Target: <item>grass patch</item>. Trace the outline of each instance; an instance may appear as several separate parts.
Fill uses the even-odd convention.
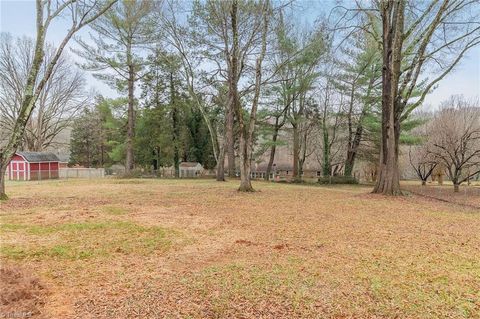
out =
[[[6,223],[0,225],[0,234],[5,231],[21,231],[27,234],[32,235],[46,235],[54,233],[62,232],[71,233],[104,229],[113,227],[120,222],[80,222],[78,223],[68,223],[56,225],[40,225],[22,224]]]
[[[27,244],[19,244],[15,245],[7,244],[0,246],[0,255],[13,259],[23,259],[27,258],[40,259],[51,258],[74,259],[83,259],[95,257],[107,257],[117,253],[146,255],[158,251],[165,251],[172,245],[168,236],[174,233],[160,227],[146,227],[131,222],[115,221],[105,221],[103,222],[85,222],[43,226],[37,225],[15,224],[4,224],[0,225],[1,234],[8,232],[13,232],[19,235],[26,236],[30,239]],[[46,241],[47,244],[38,244]]]
[[[228,317],[238,315],[232,312],[231,304],[241,301],[254,307],[267,308],[271,307],[281,311],[283,307],[298,314],[306,315],[306,309],[311,309],[316,299],[313,288],[318,283],[318,277],[314,274],[302,272],[302,263],[294,260],[268,265],[250,265],[235,263],[215,267],[209,267],[197,274],[183,279],[182,283],[188,286],[192,294],[201,296],[209,301],[216,317]],[[310,315],[314,315],[313,311]]]
[[[122,207],[116,206],[103,206],[102,209],[102,211],[110,215],[121,216],[119,215],[124,215],[128,213],[128,210]]]
[[[448,313],[453,317],[462,317],[469,318],[480,309],[477,303],[480,297],[480,292],[470,287],[463,287],[456,284],[461,280],[476,280],[473,278],[480,278],[480,263],[469,260],[452,254],[448,259],[452,265],[451,269],[442,269],[442,260],[416,258],[408,261],[408,256],[404,256],[405,264],[392,264],[389,258],[379,258],[376,263],[368,262],[358,267],[358,278],[362,280],[372,298],[378,305],[376,310],[379,315],[389,317],[400,309],[409,317],[415,317],[425,309],[429,309],[429,315],[424,318],[439,318]],[[397,276],[392,276],[393,272]]]

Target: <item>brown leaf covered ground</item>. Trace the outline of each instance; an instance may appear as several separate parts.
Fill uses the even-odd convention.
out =
[[[46,298],[46,290],[40,282],[38,278],[34,277],[27,271],[7,262],[3,262],[0,266],[0,318],[15,318],[42,317],[42,311]]]
[[[256,183],[257,193],[245,194],[236,192],[237,182],[219,183],[208,180],[104,180],[51,181],[7,184],[12,199],[0,205],[1,261],[30,270],[47,292],[40,311],[46,318],[480,318],[480,211],[474,208],[442,202],[415,195],[393,198],[369,194],[370,188],[359,186],[320,187]]]
[[[475,185],[469,186],[465,183],[460,186],[459,192],[453,192],[453,185],[447,185],[440,186],[435,183],[430,183],[425,186],[421,186],[418,182],[407,182],[403,187],[404,189],[417,195],[421,195],[433,199],[455,203],[465,206],[469,206],[480,209],[480,183],[476,182]]]

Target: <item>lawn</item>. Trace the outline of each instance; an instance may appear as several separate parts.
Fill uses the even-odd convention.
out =
[[[236,192],[237,182],[220,183],[208,180],[137,180],[104,179],[11,183],[7,185],[11,200],[0,205],[1,221],[0,227],[2,271],[0,276],[11,279],[3,281],[0,314],[30,312],[36,317],[53,318],[480,318],[480,210],[471,205],[460,205],[414,194],[393,198],[370,194],[370,188],[363,186],[318,187],[257,182],[253,185],[259,192],[246,194]]]

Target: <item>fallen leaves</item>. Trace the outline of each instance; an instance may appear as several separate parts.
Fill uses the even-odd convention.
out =
[[[2,244],[26,248],[51,247],[53,254],[11,256],[3,254],[2,259],[32,270],[51,290],[45,305],[48,318],[160,318],[164,317],[219,318],[404,318],[473,317],[480,312],[480,214],[471,214],[476,210],[418,196],[394,198],[369,194],[370,188],[356,186],[316,187],[258,182],[254,187],[263,191],[245,195],[237,192],[237,182],[219,183],[207,180],[106,180],[70,181],[14,184],[10,189],[12,200],[0,206]],[[480,196],[468,193],[468,200],[475,204]],[[76,258],[87,247],[92,254]],[[166,243],[165,249],[156,249],[159,243]]]

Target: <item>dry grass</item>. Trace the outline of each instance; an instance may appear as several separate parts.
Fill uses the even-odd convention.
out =
[[[413,193],[424,196],[428,198],[455,203],[460,205],[469,206],[480,209],[480,184],[473,184],[469,186],[465,183],[460,186],[459,192],[453,192],[453,185],[448,185],[448,184],[441,186],[435,183],[429,183],[425,186],[420,186],[418,181],[417,183],[409,182],[404,184],[404,189]]]
[[[317,187],[256,183],[259,193],[245,194],[236,192],[237,182],[222,183],[206,180],[171,181],[159,180],[88,180],[8,184],[11,200],[1,205],[1,257],[3,261],[32,270],[50,293],[41,312],[49,318],[386,318],[480,318],[480,213],[473,207],[446,203],[414,195],[392,198],[369,194],[369,188],[358,186]]]

